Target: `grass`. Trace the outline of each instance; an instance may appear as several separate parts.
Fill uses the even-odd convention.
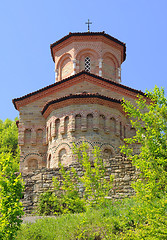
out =
[[[131,205],[133,205],[133,201],[128,201],[123,203],[118,202],[113,205],[111,202],[105,207],[97,209],[88,209],[85,213],[75,214],[68,214],[60,216],[56,218],[50,218],[40,219],[33,223],[22,224],[21,230],[18,233],[17,240],[52,240],[59,240],[89,239],[120,239],[119,236],[126,229],[129,224],[130,228],[132,224],[130,219],[127,217],[130,212]],[[124,221],[120,220],[124,218]]]
[[[167,240],[167,205],[161,204],[161,201],[157,200],[158,201],[154,200],[154,206],[151,202],[151,206],[145,205],[142,202],[142,205],[132,198],[133,199],[125,199],[125,200],[112,203],[111,201],[106,204],[106,206],[99,208],[92,208],[83,213],[61,215],[56,218],[48,218],[40,219],[33,223],[22,224],[21,229],[18,233],[16,240],[85,240],[83,239],[90,240],[139,240]],[[144,209],[144,213],[141,214],[140,210]],[[164,203],[167,203],[166,198]],[[157,205],[157,208],[154,207]]]

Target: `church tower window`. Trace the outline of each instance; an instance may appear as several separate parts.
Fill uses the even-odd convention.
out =
[[[91,66],[90,57],[86,57],[85,60],[85,71],[90,72],[91,68]]]

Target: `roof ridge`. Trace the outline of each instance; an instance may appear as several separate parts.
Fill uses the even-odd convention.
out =
[[[106,33],[104,32],[106,31],[101,31],[103,32],[72,32],[74,33],[70,32],[65,36],[55,42],[51,44],[50,45],[51,54],[54,62],[53,54],[52,49],[52,48],[60,44],[60,43],[73,36],[103,36],[114,42],[119,44],[124,47],[124,58],[123,62],[126,58],[126,45],[125,43],[110,35]]]
[[[90,75],[88,76],[94,77],[98,79],[114,85],[119,86],[122,88],[126,89],[130,91],[132,91],[136,93],[138,93],[144,96],[145,96],[145,92],[144,94],[141,90],[137,90],[124,85],[116,82],[112,80],[107,79],[97,75],[88,72],[84,70],[76,74],[62,80],[47,86],[33,92],[27,94],[23,96],[18,98],[14,98],[12,101],[16,109],[16,104],[14,104],[18,101],[20,101],[26,98],[31,97],[31,96],[39,93],[46,90],[58,85],[59,85],[70,80],[83,74]]]
[[[45,111],[46,111],[49,106],[50,105],[66,100],[76,98],[93,98],[91,97],[102,99],[109,101],[115,102],[117,103],[121,103],[122,101],[122,100],[109,97],[108,97],[104,95],[102,95],[98,93],[89,93],[83,92],[81,93],[75,94],[71,94],[55,99],[48,101],[44,106],[41,112],[42,112],[43,115]]]

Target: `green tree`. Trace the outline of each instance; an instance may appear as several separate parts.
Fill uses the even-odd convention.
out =
[[[73,166],[70,170],[66,170],[60,163],[60,179],[56,178],[53,178],[53,183],[55,192],[46,192],[41,195],[38,207],[40,213],[44,213],[45,214],[54,212],[55,214],[83,212],[88,208],[94,206],[102,206],[106,201],[105,197],[108,196],[110,189],[111,191],[113,178],[112,175],[107,181],[106,176],[106,171],[103,160],[102,161],[100,150],[98,147],[94,147],[92,152],[94,157],[91,160],[89,157],[88,148],[87,144],[83,142],[78,148],[75,144],[74,147],[73,152],[77,160],[82,168],[82,176],[78,175],[76,170]],[[82,187],[82,193],[80,192]]]
[[[23,208],[20,202],[20,198],[22,197],[23,187],[23,183],[21,179],[21,175],[16,173],[19,169],[19,159],[18,136],[18,130],[15,121],[8,120],[7,118],[4,122],[0,120],[0,239],[5,240],[11,240],[15,239],[15,237],[22,221],[21,222],[21,217],[23,214]]]
[[[93,159],[90,159],[88,151],[88,147],[86,143],[83,142],[80,147],[76,147],[74,144],[74,155],[75,153],[77,159],[83,168],[83,176],[79,178],[79,180],[82,184],[84,187],[84,192],[83,196],[85,200],[89,203],[89,205],[95,204],[96,205],[100,205],[104,203],[105,201],[105,197],[107,197],[112,187],[113,176],[111,175],[110,174],[110,179],[108,181],[105,177],[106,175],[106,171],[103,159],[101,157],[101,152],[99,147],[95,146],[92,152],[93,154]]]
[[[13,121],[9,119],[7,119],[3,122],[4,121],[0,120],[0,154],[3,153],[12,153],[13,157],[15,157],[16,160],[19,161],[19,155],[18,138],[18,129],[16,125],[16,122],[17,118]]]
[[[15,237],[22,221],[21,217],[23,214],[23,208],[21,203],[20,200],[22,196],[23,188],[23,184],[20,173],[19,176],[15,171],[16,161],[13,156],[9,153],[5,153],[4,155],[3,152],[0,156],[0,239],[5,240],[11,240],[15,239]]]
[[[136,130],[136,135],[133,137],[124,139],[125,145],[121,147],[121,151],[128,156],[128,158],[132,160],[133,165],[140,170],[140,175],[137,181],[132,184],[136,192],[136,207],[134,207],[134,213],[136,224],[138,227],[138,234],[134,231],[129,231],[126,239],[166,239],[167,235],[167,183],[167,100],[164,95],[164,90],[156,87],[152,91],[148,91],[145,97],[140,96],[139,95],[135,105],[127,101],[123,100],[123,107],[126,113],[130,118],[131,124]],[[133,145],[137,143],[140,147],[139,154],[134,154]]]

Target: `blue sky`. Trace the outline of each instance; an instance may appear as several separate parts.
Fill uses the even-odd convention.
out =
[[[127,56],[126,60],[122,65],[122,84],[126,85],[139,90],[151,89],[156,85],[159,87],[164,87],[167,91],[167,0],[91,0],[87,1],[73,0],[14,0],[5,0],[0,2],[0,87],[0,119],[4,120],[7,118],[13,119],[19,115],[12,103],[12,99],[16,98],[54,83],[54,64],[51,57],[50,50],[50,44],[56,41],[70,32],[83,32],[88,30],[85,24],[88,18],[94,23],[91,26],[91,31],[103,31],[126,43],[127,51]]]

